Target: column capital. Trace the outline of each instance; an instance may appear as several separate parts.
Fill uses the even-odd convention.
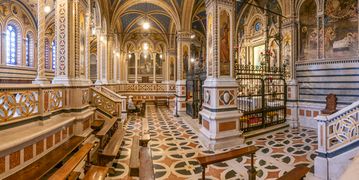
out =
[[[192,33],[188,32],[178,32],[177,36],[177,40],[180,41],[191,41],[191,37]]]

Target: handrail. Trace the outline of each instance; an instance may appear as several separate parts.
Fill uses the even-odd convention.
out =
[[[118,99],[116,99],[112,97],[98,89],[92,87],[90,90],[91,105],[95,107],[105,113],[112,117],[116,117],[120,118],[121,117],[122,107],[122,100]]]
[[[103,86],[102,86],[100,87],[99,87],[101,91],[102,92],[110,96],[111,97],[120,101],[121,97],[120,95],[109,89]]]
[[[358,125],[359,115],[359,100],[333,114],[329,115],[320,115],[315,118],[318,122],[318,153],[327,155],[336,151],[342,148],[346,147],[355,143],[359,140],[359,129]],[[333,154],[329,156],[334,156]]]
[[[126,96],[122,96],[118,94],[112,90],[106,87],[102,86],[100,86],[99,89],[106,94],[112,97],[117,99],[117,100],[122,102],[122,107],[121,114],[122,114],[121,118],[125,121],[127,118],[127,98]]]
[[[109,99],[112,101],[117,102],[121,102],[121,100],[115,98],[106,93],[101,90],[101,86],[100,88],[93,88],[92,86],[91,90]]]

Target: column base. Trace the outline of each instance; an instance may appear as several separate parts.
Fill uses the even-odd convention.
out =
[[[239,134],[229,137],[218,139],[211,139],[207,137],[207,136],[203,134],[203,130],[201,127],[200,132],[201,130],[201,134],[198,135],[199,139],[199,140],[204,147],[208,149],[213,151],[226,148],[230,148],[245,144],[244,143],[244,137],[243,137]]]
[[[213,112],[205,109],[200,112],[202,116],[202,124],[200,129],[201,135],[199,139],[205,147],[211,150],[215,150],[234,147],[244,144],[244,138],[241,131],[239,129],[239,118],[242,114],[237,111]]]

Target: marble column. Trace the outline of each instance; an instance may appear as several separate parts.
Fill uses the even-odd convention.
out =
[[[136,52],[138,53],[135,53],[135,83],[138,83],[138,62],[140,58],[140,53]]]
[[[156,57],[157,53],[153,53],[152,58],[153,56],[153,83],[156,83],[156,62],[157,64]]]
[[[114,35],[113,33],[109,33],[107,36],[107,81],[111,83],[113,82],[114,76],[114,46]]]
[[[1,37],[0,41],[1,39],[0,44],[1,42],[0,47],[1,47],[0,52],[1,52],[0,59],[0,64],[5,65],[6,65],[6,48],[4,46],[6,43],[6,31],[5,29],[1,29],[4,30],[0,32]]]
[[[49,84],[50,82],[51,81],[47,80],[45,73],[45,41],[46,21],[46,14],[44,11],[45,3],[46,2],[42,0],[38,0],[37,3],[37,13],[38,17],[37,21],[38,25],[38,57],[37,76],[33,84]]]
[[[80,23],[78,18],[80,11],[80,2],[78,1],[57,0],[56,4],[55,25],[56,31],[57,55],[57,64],[55,77],[51,83],[58,84],[63,84],[69,86],[77,86],[88,85],[92,82],[90,80],[81,75],[80,46]],[[38,49],[43,49],[40,45]],[[41,53],[38,54],[41,55]]]
[[[241,114],[237,108],[237,102],[238,86],[234,77],[234,51],[233,44],[235,17],[235,0],[207,0],[206,3],[207,25],[207,78],[203,85],[204,89],[204,95],[203,110],[199,113],[202,117],[202,123],[200,129],[201,133],[199,137],[200,141],[208,148],[213,150],[232,147],[242,144],[245,140],[239,136],[243,133],[239,129],[239,119]]]
[[[97,39],[96,37],[97,45],[97,72],[96,70],[97,75],[97,79],[95,83],[96,85],[100,85],[101,83],[101,77],[102,65],[102,61],[100,60],[102,60],[101,56],[102,58],[101,52],[102,54],[101,43],[101,28],[97,27],[96,30]]]
[[[191,37],[190,39],[191,33],[189,32],[179,32],[177,38],[177,73],[176,90],[176,94],[174,114],[178,116],[178,112],[185,112],[186,110],[186,75],[189,67],[190,61],[190,55]]]
[[[90,38],[92,33],[91,28],[91,7],[88,8],[88,12],[86,15],[86,20],[85,24],[86,28],[85,27],[86,32],[85,49],[85,79],[87,80],[92,84],[91,78],[90,75],[91,57],[91,43]]]

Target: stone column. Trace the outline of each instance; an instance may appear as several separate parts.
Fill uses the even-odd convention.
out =
[[[287,69],[289,74],[287,78],[287,100],[286,119],[288,124],[293,128],[299,128],[299,111],[298,102],[299,92],[298,83],[295,77],[295,60],[299,59],[299,51],[297,42],[298,33],[300,30],[298,26],[299,18],[295,18],[294,12],[290,18],[283,19],[282,34],[283,38],[282,45],[283,51],[282,55],[283,55],[282,59],[288,63]]]
[[[97,45],[97,72],[96,70],[97,75],[97,79],[95,83],[96,85],[100,85],[101,83],[101,75],[102,65],[102,61],[100,60],[102,60],[101,56],[102,58],[101,51],[102,53],[101,46],[101,28],[97,27],[96,30],[97,39],[96,37]]]
[[[37,4],[38,10],[37,8],[38,22],[38,48],[38,59],[37,76],[33,84],[48,84],[51,82],[47,80],[45,73],[45,41],[46,21],[46,14],[44,11],[45,3],[46,2],[42,0],[38,0],[38,6]]]
[[[176,92],[175,107],[174,114],[177,115],[179,111],[180,112],[185,112],[186,110],[186,74],[188,70],[190,62],[190,55],[191,37],[190,39],[191,33],[189,32],[179,32],[178,36],[177,37],[177,71]]]
[[[56,70],[55,77],[53,81],[54,84],[62,84],[70,86],[89,85],[90,81],[81,75],[80,54],[80,34],[79,19],[78,17],[80,12],[79,7],[80,6],[79,1],[57,0],[56,3],[56,9],[55,22],[56,32],[57,54],[57,65]],[[42,49],[39,45],[39,49]],[[43,9],[40,10],[43,11]]]
[[[152,58],[153,56],[153,83],[156,83],[156,61],[157,63],[156,58],[157,53],[153,53]]]
[[[233,44],[235,17],[235,0],[206,0],[207,24],[207,78],[204,84],[204,96],[203,109],[200,113],[202,119],[200,140],[207,148],[215,150],[216,149],[232,147],[243,143],[244,139],[239,136],[243,133],[239,129],[239,119],[241,114],[237,108],[237,91],[238,86],[234,77],[234,53]]]
[[[101,71],[101,83],[104,84],[108,84],[108,77],[109,73],[108,68],[108,54],[107,47],[108,49],[107,39],[107,35],[104,33],[102,33],[101,38]]]
[[[140,58],[139,55],[140,57],[140,53],[136,52],[135,55],[135,83],[138,83],[138,62]]]
[[[85,27],[86,31],[85,50],[85,79],[89,81],[89,83],[92,83],[90,75],[91,57],[91,43],[90,38],[92,33],[91,30],[91,7],[88,8],[88,13],[86,15],[86,25],[85,23],[86,29]]]
[[[1,42],[0,47],[1,47],[0,52],[1,52],[0,59],[0,64],[5,65],[6,65],[6,48],[4,46],[6,43],[6,30],[4,29],[2,29],[1,33],[0,31],[1,35],[1,39],[0,44]],[[34,64],[38,64],[36,63],[34,62]],[[34,47],[35,49],[35,46]],[[35,59],[34,60],[35,62]]]
[[[114,60],[113,46],[114,44],[114,34],[112,33],[108,33],[107,38],[107,81],[112,83],[114,78]]]

